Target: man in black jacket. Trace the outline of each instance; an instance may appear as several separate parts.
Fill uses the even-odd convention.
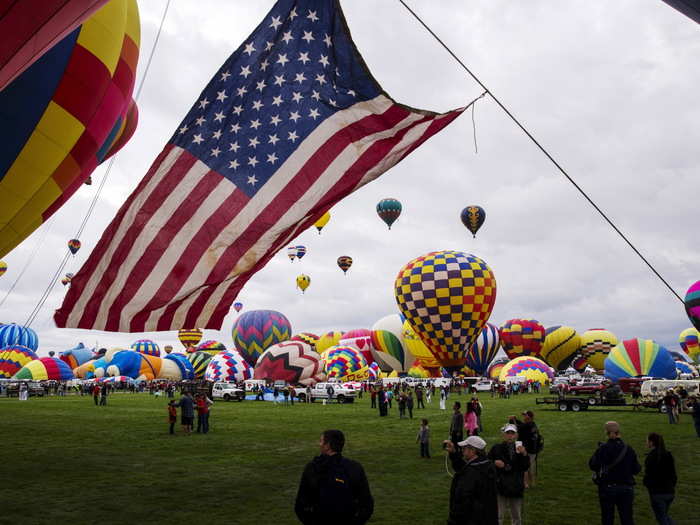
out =
[[[295,505],[295,513],[304,525],[364,525],[372,515],[374,503],[364,470],[360,463],[343,457],[342,452],[345,441],[343,433],[339,430],[326,430],[321,435],[319,444],[321,453],[306,465],[300,483]]]
[[[530,467],[525,476],[525,488],[534,487],[536,474],[536,464],[539,442],[539,430],[534,420],[534,413],[529,410],[522,413],[523,421],[519,420],[514,416],[510,416],[509,421],[517,426],[517,430],[518,436],[527,452],[530,459]]]
[[[589,461],[589,466],[591,470],[597,473],[597,479],[602,525],[613,525],[615,508],[617,507],[620,518],[621,525],[633,525],[634,476],[638,474],[641,470],[635,451],[622,441],[619,424],[613,421],[605,422],[605,429],[608,439],[607,443],[600,443],[597,449]]]
[[[503,525],[507,509],[510,511],[511,525],[522,525],[522,509],[524,490],[524,474],[529,469],[530,461],[525,448],[520,443],[516,443],[517,435],[517,427],[513,424],[507,424],[501,429],[503,436],[503,442],[493,446],[489,453],[489,457],[496,467],[497,479],[497,498],[499,523]]]
[[[458,446],[458,443],[463,440],[463,435],[464,421],[463,416],[461,412],[461,403],[458,401],[456,401],[453,406],[453,413],[451,421],[450,430],[450,434],[451,440],[455,446]]]
[[[496,525],[498,521],[498,514],[496,490],[496,474],[493,464],[485,455],[486,442],[478,436],[472,436],[457,444],[461,449],[461,455],[450,440],[444,441],[445,448],[449,455],[455,473],[453,477],[450,492],[449,512],[448,525]]]

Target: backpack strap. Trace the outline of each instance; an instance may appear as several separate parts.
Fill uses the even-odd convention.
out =
[[[625,456],[628,449],[628,445],[626,444],[622,444],[624,445],[622,451],[612,463],[608,465],[606,465],[606,470],[610,471],[611,469],[621,462],[624,457]]]

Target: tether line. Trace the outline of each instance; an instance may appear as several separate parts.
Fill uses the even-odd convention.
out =
[[[669,290],[682,304],[684,301],[646,258],[632,243],[625,235],[573,179],[553,157],[534,137],[524,126],[485,85],[435,33],[406,3],[404,0],[398,0],[409,12],[437,41],[460,65],[471,77],[497,104],[555,166],[587,201],[627,244]]]

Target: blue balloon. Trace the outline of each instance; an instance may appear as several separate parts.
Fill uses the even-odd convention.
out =
[[[30,328],[12,323],[0,327],[0,348],[4,348],[13,345],[21,345],[36,351],[39,343],[37,334]]]

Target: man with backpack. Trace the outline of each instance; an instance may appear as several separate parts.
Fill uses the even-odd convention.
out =
[[[617,506],[621,525],[633,525],[634,476],[640,473],[641,468],[634,449],[622,441],[619,424],[613,421],[605,422],[605,429],[608,439],[606,443],[600,443],[597,449],[589,461],[589,466],[593,473],[593,482],[598,485],[599,500],[601,511],[602,525],[613,525],[615,509]]]
[[[509,422],[516,425],[517,429],[517,433],[525,448],[530,459],[530,467],[526,473],[524,481],[525,488],[534,487],[536,474],[536,463],[537,457],[543,445],[543,440],[536,423],[534,421],[534,413],[530,410],[522,412],[523,422],[514,416],[510,416]]]
[[[374,503],[363,467],[357,462],[341,456],[345,441],[344,434],[339,430],[326,430],[321,435],[319,444],[320,454],[307,464],[302,475],[295,504],[295,514],[304,525],[364,525],[373,513]]]

